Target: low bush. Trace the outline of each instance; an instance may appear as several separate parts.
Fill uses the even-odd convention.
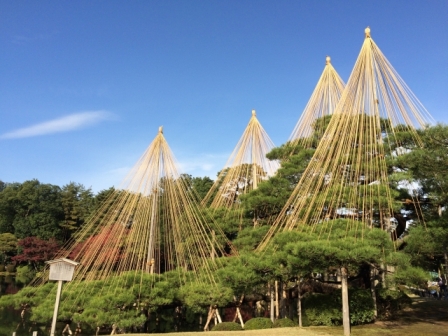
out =
[[[242,330],[242,328],[240,324],[233,322],[223,322],[216,325],[212,328],[212,331],[235,331]]]
[[[377,289],[377,298],[378,314],[381,318],[386,319],[391,317],[395,315],[399,311],[411,305],[412,301],[404,292],[398,290],[384,289]]]
[[[21,283],[24,284],[28,284],[34,277],[36,273],[30,266],[26,265],[24,266],[18,266],[16,272],[16,281]]]
[[[333,294],[320,294],[314,293],[307,297],[303,301],[303,312],[309,325],[322,325],[329,326],[340,325],[342,321],[342,309],[341,305],[340,300],[337,295]]]
[[[6,271],[10,273],[14,273],[16,268],[15,265],[11,264],[7,264],[9,265],[6,265]]]
[[[5,266],[2,264],[0,264],[0,272],[4,272],[5,270]]]
[[[275,321],[273,325],[273,328],[280,328],[289,327],[293,327],[297,326],[297,323],[288,318],[283,318]]]
[[[340,291],[336,291],[329,294],[313,294],[306,298],[303,303],[304,312],[307,322],[311,325],[318,325],[333,326],[342,324],[342,300]],[[374,318],[373,301],[369,290],[349,290],[349,300],[350,320],[352,325],[362,324],[372,322]]]
[[[269,318],[259,317],[257,318],[253,318],[249,320],[245,323],[245,325],[244,329],[247,330],[265,329],[272,328],[273,324],[271,320]]]

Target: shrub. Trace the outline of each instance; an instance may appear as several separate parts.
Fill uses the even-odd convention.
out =
[[[212,328],[212,331],[235,331],[242,330],[242,328],[240,324],[233,322],[223,322],[216,325]]]
[[[15,271],[15,265],[11,264],[7,264],[9,265],[6,265],[6,271],[10,273],[14,273]]]
[[[275,321],[273,325],[273,328],[279,328],[290,327],[294,327],[298,325],[295,322],[288,318],[283,318]]]
[[[245,323],[245,325],[244,329],[247,330],[265,329],[272,328],[273,324],[271,320],[269,318],[259,317],[257,318],[253,318],[249,320]]]
[[[5,266],[2,264],[0,264],[0,272],[4,272],[5,270]]]
[[[329,326],[340,325],[342,320],[342,311],[341,307],[340,300],[337,295],[333,294],[312,294],[303,300],[303,311],[307,321],[311,325],[322,325]]]
[[[32,268],[27,265],[23,266],[18,266],[17,268],[16,277],[16,281],[21,283],[24,284],[28,284],[34,277],[36,273]]]
[[[410,305],[413,301],[403,292],[398,290],[384,289],[377,289],[377,297],[378,315],[382,318],[388,318],[392,316],[402,309]]]
[[[351,325],[355,325],[369,323],[375,320],[374,309],[372,295],[370,290],[355,290],[353,291],[349,291],[349,303],[350,317]]]
[[[342,325],[342,300],[340,291],[336,291],[329,294],[313,294],[305,299],[303,303],[304,311],[306,319],[310,325],[323,325],[327,326]],[[350,320],[352,325],[362,324],[374,321],[373,301],[369,290],[349,290],[349,298]]]

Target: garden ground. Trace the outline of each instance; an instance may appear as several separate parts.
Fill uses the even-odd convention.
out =
[[[411,307],[404,310],[397,316],[393,319],[360,326],[354,326],[352,329],[352,336],[362,336],[366,335],[373,336],[444,336],[448,334],[448,300],[439,301],[434,299],[422,298],[415,298]],[[308,327],[300,329],[298,328],[282,328],[244,331],[202,332],[175,333],[163,334],[152,334],[150,335],[173,336],[183,336],[210,335],[217,336],[222,335],[243,336],[267,336],[271,335],[280,336],[336,336],[343,335],[342,325],[338,327]],[[139,336],[135,334],[131,336]]]

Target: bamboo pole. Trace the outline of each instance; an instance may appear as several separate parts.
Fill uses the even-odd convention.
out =
[[[346,268],[342,266],[341,271],[341,284],[342,288],[343,320],[344,336],[350,336],[350,321],[349,308],[348,287],[348,273]]]
[[[279,289],[278,282],[276,279],[275,284],[275,319],[279,319]]]
[[[275,319],[274,304],[274,293],[271,285],[269,282],[268,287],[270,298],[270,318],[273,323],[274,323]]]

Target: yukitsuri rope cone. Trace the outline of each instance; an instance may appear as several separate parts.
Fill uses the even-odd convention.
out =
[[[331,59],[328,55],[326,58],[326,65],[316,86],[289,139],[291,143],[299,142],[307,149],[310,145],[311,140],[310,136],[316,129],[319,133],[323,132],[326,125],[312,125],[316,122],[324,123],[323,117],[333,114],[333,112],[342,94],[345,84],[331,64]]]
[[[392,191],[389,184],[386,159],[392,160],[398,153],[393,151],[393,146],[400,148],[400,140],[395,136],[396,132],[410,131],[416,146],[422,145],[415,128],[423,128],[434,121],[385,57],[370,36],[370,28],[366,28],[363,45],[350,77],[323,136],[309,164],[288,201],[258,248],[262,251],[276,232],[303,228],[308,225],[319,232],[327,231],[331,219],[346,218],[355,229],[364,230],[365,228],[378,227],[392,231],[391,219],[400,206],[393,202]]]
[[[73,281],[69,286],[83,286],[84,281],[104,279],[112,289],[115,280],[119,275],[131,272],[137,291],[145,274],[159,274],[177,269],[188,270],[192,274],[187,281],[198,281],[206,284],[215,285],[214,274],[217,267],[218,257],[224,255],[225,236],[207,215],[196,196],[178,172],[174,157],[164,137],[162,128],[134,167],[124,180],[120,188],[114,191],[102,206],[57,257],[68,257],[79,262]],[[48,275],[43,274],[43,279],[47,279]]]
[[[224,168],[219,174],[217,179],[203,200],[201,204],[209,204],[212,209],[223,208],[229,210],[238,210],[241,203],[238,196],[246,194],[252,190],[256,189],[259,183],[274,175],[279,167],[278,161],[271,161],[266,158],[266,154],[275,147],[273,143],[259,122],[256,116],[256,111],[252,109],[252,116],[243,134],[226,164]]]

